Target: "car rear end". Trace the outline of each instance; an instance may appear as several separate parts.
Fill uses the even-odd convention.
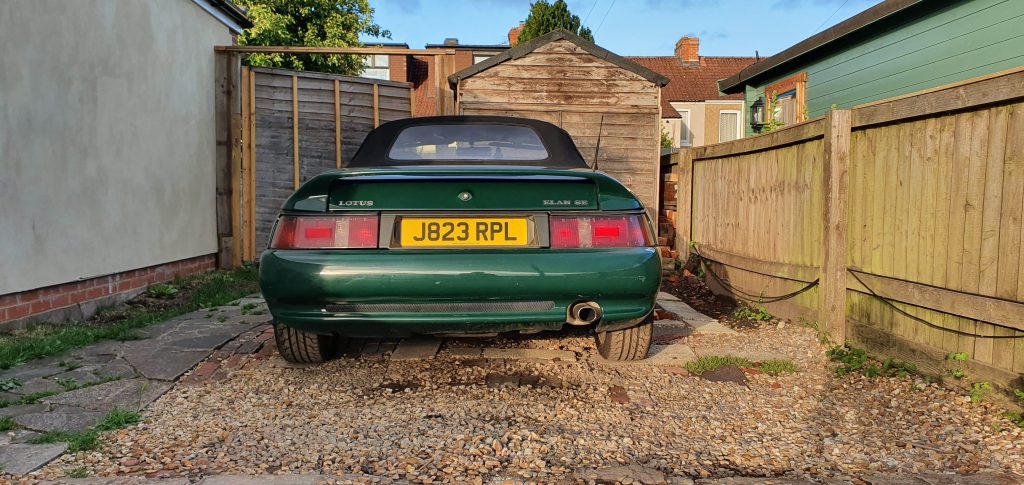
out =
[[[619,359],[641,358],[649,346],[651,313],[660,282],[660,262],[650,221],[637,198],[613,178],[589,168],[566,132],[546,122],[503,117],[463,117],[411,118],[388,123],[370,132],[346,169],[320,175],[305,183],[284,205],[268,249],[261,258],[261,287],[274,318],[279,351],[291,361],[318,361],[334,336],[403,336],[415,334],[493,334],[510,331],[529,332],[559,329],[566,325],[592,325],[597,332],[600,353]]]
[[[320,176],[288,202],[276,226],[271,246],[261,258],[262,289],[277,323],[311,332],[355,336],[495,333],[509,331],[556,330],[567,324],[595,325],[599,332],[636,325],[650,315],[660,280],[660,259],[653,245],[652,227],[636,198],[614,180],[600,173],[559,170],[474,167],[440,169],[432,167],[339,172]]]

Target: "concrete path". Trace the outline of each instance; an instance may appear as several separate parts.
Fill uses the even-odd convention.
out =
[[[11,388],[0,394],[0,416],[14,427],[0,435],[0,462],[4,472],[19,475],[35,470],[63,453],[67,444],[32,444],[44,432],[75,432],[89,429],[114,408],[139,411],[171,388],[174,381],[208,357],[216,350],[245,332],[269,322],[270,317],[261,299],[246,298],[233,305],[201,310],[138,330],[139,340],[123,341],[104,341],[60,355],[28,362],[0,373],[0,382]]]

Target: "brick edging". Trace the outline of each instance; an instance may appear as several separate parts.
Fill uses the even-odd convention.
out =
[[[126,300],[140,294],[144,289],[153,284],[169,281],[178,276],[185,276],[210,271],[216,268],[216,254],[210,254],[153,266],[15,293],[0,295],[0,331],[8,331],[23,328],[31,323],[41,322],[58,323],[70,320],[81,320],[93,316],[100,308]]]

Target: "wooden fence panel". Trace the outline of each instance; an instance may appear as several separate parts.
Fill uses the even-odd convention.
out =
[[[797,290],[816,279],[822,256],[822,237],[820,217],[822,210],[821,186],[822,138],[817,137],[773,150],[763,150],[715,158],[695,158],[692,163],[692,233],[702,255],[714,261],[713,271],[734,286],[751,295],[775,296]],[[795,318],[814,318],[818,307],[818,292],[814,288],[790,301],[767,305],[775,312]],[[758,265],[753,261],[772,262],[772,266]]]
[[[837,128],[835,114],[765,135],[684,151],[675,157],[681,177],[680,202],[678,241],[685,245],[691,238],[714,272],[727,282],[720,285],[712,274],[707,280],[713,290],[748,301],[788,293],[821,275],[822,287],[783,302],[766,305],[773,313],[791,318],[822,319],[827,315],[817,298],[839,285],[838,301],[845,307],[847,341],[882,357],[892,356],[917,362],[926,372],[944,373],[944,357],[951,352],[968,352],[970,360],[962,365],[975,379],[1007,384],[1024,374],[1024,338],[996,339],[986,337],[1024,337],[1024,136],[1024,68],[852,109],[848,128]],[[843,233],[845,265],[822,269],[824,243]],[[832,169],[835,146],[850,150],[847,171]],[[825,201],[845,209],[840,217],[830,217]],[[829,129],[846,131],[832,138]]]
[[[244,230],[246,244],[241,253],[246,261],[257,258],[261,250],[267,247],[274,220],[282,204],[296,186],[321,173],[346,165],[369,131],[380,123],[408,117],[411,111],[410,87],[406,84],[360,78],[274,69],[250,69],[252,112],[248,119],[252,127],[243,134],[244,168],[244,182],[252,186],[250,204],[242,203]]]

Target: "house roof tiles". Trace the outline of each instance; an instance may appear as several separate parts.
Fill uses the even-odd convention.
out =
[[[726,78],[735,74],[756,61],[754,57],[724,57],[700,56],[700,62],[685,62],[674,56],[661,56],[657,57],[627,57],[628,60],[660,74],[671,81],[662,88],[662,116],[667,119],[679,116],[669,103],[674,102],[699,102],[711,100],[743,100],[743,93],[720,95],[717,84],[718,80]]]

